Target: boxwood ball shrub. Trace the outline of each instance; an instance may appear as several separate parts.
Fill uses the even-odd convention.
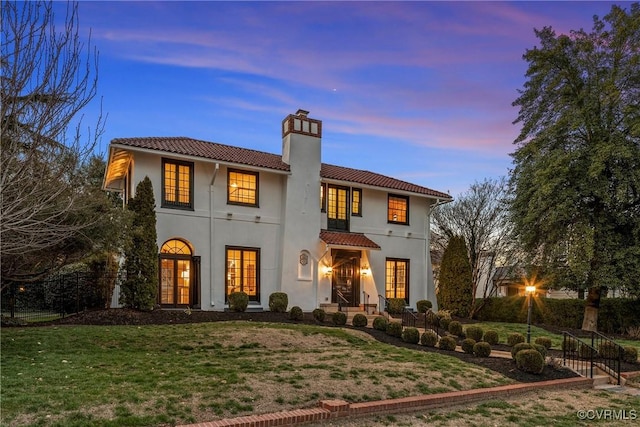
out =
[[[401,298],[390,298],[386,301],[388,301],[387,312],[390,314],[402,314],[406,305],[405,299]]]
[[[453,337],[449,336],[443,336],[439,341],[439,348],[444,350],[451,351],[455,351],[457,344],[456,340]]]
[[[322,323],[324,322],[326,314],[324,310],[320,308],[315,308],[312,313],[313,317],[317,322]]]
[[[436,313],[431,310],[428,310],[425,315],[426,315],[426,319],[427,323],[431,325],[438,326],[440,322],[439,321],[440,319]]]
[[[507,343],[509,346],[513,346],[519,343],[523,343],[525,341],[525,337],[522,334],[518,333],[510,333],[507,338]]]
[[[334,312],[332,315],[332,322],[334,325],[341,326],[345,325],[347,320],[347,317],[345,313],[338,311],[339,312]]]
[[[355,314],[352,320],[352,325],[356,327],[363,327],[367,326],[368,322],[367,318],[364,314],[358,313],[356,314]]]
[[[229,306],[229,310],[237,312],[245,312],[248,305],[249,299],[248,295],[244,292],[240,291],[241,292],[233,292],[229,294],[228,298]]]
[[[465,331],[464,332],[466,337],[472,339],[477,342],[479,342],[483,339],[484,332],[482,328],[478,326],[471,325],[471,326],[466,327]]]
[[[522,342],[514,345],[511,350],[511,354],[513,359],[515,360],[518,352],[519,352],[526,349],[534,349],[533,345],[528,343]]]
[[[391,336],[401,338],[403,330],[402,323],[397,321],[392,321],[390,322],[389,322],[386,329],[386,333]]]
[[[499,335],[497,331],[493,330],[488,330],[484,333],[483,340],[484,341],[491,345],[495,345],[499,343]]]
[[[552,344],[552,342],[551,338],[543,336],[541,337],[537,337],[535,340],[535,344],[543,345],[547,350],[551,348]]]
[[[547,353],[547,349],[545,346],[538,344],[533,344],[533,348],[540,352],[544,359],[545,358],[546,358]]]
[[[491,345],[487,342],[477,342],[473,347],[473,354],[477,357],[489,357],[491,353]]]
[[[464,352],[465,353],[469,354],[473,354],[473,349],[476,343],[475,339],[469,338],[465,338],[461,343],[461,347]]]
[[[427,330],[421,335],[420,342],[422,345],[430,347],[435,347],[438,341],[438,336],[435,332],[431,330]]]
[[[449,322],[448,328],[448,332],[453,335],[455,335],[461,337],[463,336],[463,329],[462,324],[458,321],[453,321]]]
[[[537,350],[533,349],[524,349],[526,350],[519,351],[516,356],[516,365],[520,370],[531,373],[536,374],[541,374],[544,368],[544,359],[542,355]]]
[[[430,310],[433,306],[431,301],[427,300],[418,300],[416,304],[416,306],[418,313],[426,313],[429,308]]]
[[[303,319],[303,313],[302,309],[298,306],[294,306],[290,309],[289,316],[290,319],[295,321],[299,321]]]
[[[630,363],[637,363],[638,359],[638,349],[632,346],[626,346],[622,348],[624,349],[623,358],[624,361]]]
[[[386,331],[388,325],[388,321],[385,317],[381,316],[375,317],[372,325],[374,329],[381,331]]]
[[[420,338],[420,333],[418,329],[414,327],[406,327],[402,332],[402,340],[405,342],[413,344],[417,344],[419,342]]]
[[[269,295],[269,307],[270,311],[280,313],[284,313],[287,311],[288,303],[288,295],[283,292],[275,292]]]

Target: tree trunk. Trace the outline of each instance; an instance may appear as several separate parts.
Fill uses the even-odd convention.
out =
[[[589,287],[586,303],[582,327],[582,330],[589,331],[597,331],[598,317],[598,313],[601,293],[601,289],[598,285],[590,288]]]

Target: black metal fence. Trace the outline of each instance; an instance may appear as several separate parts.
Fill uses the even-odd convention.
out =
[[[84,271],[78,271],[67,273],[61,273],[38,282],[30,283],[9,283],[2,290],[0,304],[2,317],[23,321],[32,322],[53,320],[90,309],[99,308],[109,308],[115,284],[119,282],[121,277],[116,273],[101,274],[98,278],[95,273]]]

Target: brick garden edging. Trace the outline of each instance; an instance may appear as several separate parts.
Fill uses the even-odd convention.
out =
[[[497,398],[541,390],[564,389],[581,389],[593,387],[593,380],[589,378],[571,378],[567,379],[553,380],[531,383],[521,383],[495,387],[417,396],[360,403],[350,403],[340,400],[321,400],[318,408],[302,409],[259,415],[253,415],[207,422],[185,425],[179,427],[255,427],[292,426],[338,418],[367,416],[371,415],[407,412],[452,406]]]

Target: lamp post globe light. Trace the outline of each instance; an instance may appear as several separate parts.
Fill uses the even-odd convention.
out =
[[[525,292],[527,296],[528,300],[528,305],[527,328],[527,338],[526,342],[529,343],[531,342],[531,325],[532,309],[532,305],[533,297],[536,291],[536,287],[528,284],[525,288]]]

